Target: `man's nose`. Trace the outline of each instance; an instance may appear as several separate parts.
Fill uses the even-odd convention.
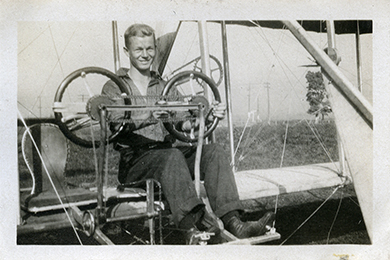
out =
[[[143,51],[142,49],[142,57],[147,57],[148,55],[147,51],[146,50],[145,48]]]

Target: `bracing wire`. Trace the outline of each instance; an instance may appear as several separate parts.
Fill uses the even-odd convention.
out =
[[[248,136],[243,146],[244,147],[241,155],[239,156],[242,158],[246,157],[247,156],[253,152],[255,151],[253,151],[245,152],[248,143],[250,144],[260,133],[263,128],[264,127],[259,127],[255,133],[251,136],[248,133]],[[291,91],[292,91],[290,88],[290,92],[286,94],[282,100],[282,104],[289,96]],[[275,113],[281,108],[279,107],[278,109],[273,112]],[[273,115],[269,116],[272,117],[272,116]]]
[[[290,82],[290,86],[292,86],[292,84],[284,68],[286,67],[297,81],[297,83],[301,82],[299,81],[300,79],[296,77],[289,67],[281,59],[278,55],[277,51],[273,48],[271,44],[267,39],[268,38],[264,38],[267,43],[272,50],[277,61],[281,66],[282,70],[286,77],[289,81]],[[336,165],[337,166],[333,160],[332,159],[327,149],[324,145],[321,140],[315,132],[312,127],[306,119],[305,121],[309,126],[315,136],[319,142],[322,148],[328,157],[330,161]],[[253,25],[254,24],[261,29],[261,26],[260,26],[252,21]],[[291,88],[292,91],[298,96],[298,95],[294,89],[295,88]],[[288,94],[286,97],[287,98]],[[303,108],[303,103],[302,106]]]
[[[313,125],[312,127],[306,119],[305,121],[308,125],[315,136],[316,138],[319,142],[322,148],[325,152],[328,158],[335,164],[330,155],[327,149],[323,143],[323,141],[320,137],[317,129],[313,129]],[[298,227],[296,231],[292,234],[284,241],[283,241],[281,245],[285,243],[294,233],[304,225],[309,218],[316,213],[319,209],[330,197],[328,197],[320,206],[316,211],[314,211],[312,215],[304,222]],[[287,77],[284,67],[285,65],[288,69],[288,66],[283,62],[281,62],[280,58],[278,58],[277,52],[273,51],[274,52],[274,56],[279,64],[280,64],[283,71],[289,81],[291,80]],[[287,123],[286,130],[284,141],[283,149],[280,167],[284,166],[283,165],[283,158],[285,151],[286,141],[288,128],[288,124]],[[277,208],[278,197],[276,199],[275,212],[276,214]],[[289,69],[292,75],[296,78],[297,82],[298,83],[299,83],[299,79],[292,73],[290,69]],[[272,50],[274,50],[270,43],[265,39],[266,41],[269,45]],[[331,195],[331,196],[336,192],[339,187],[337,187]],[[257,26],[261,28],[260,26],[254,23]],[[257,131],[256,135],[257,135],[259,131]],[[308,71],[306,70],[305,74]],[[236,151],[239,148],[237,147]],[[290,81],[290,85],[292,85],[291,83]],[[295,94],[297,95],[296,91]]]
[[[308,123],[307,123],[310,128],[315,136],[319,141],[319,143],[330,160],[335,166],[338,171],[340,171],[339,167],[338,166],[334,161],[331,156],[329,152],[329,150],[325,145],[325,144],[321,138],[320,134],[318,133],[318,129],[314,127]]]
[[[185,55],[183,55],[184,58],[182,64],[186,64],[178,69],[176,69],[172,71],[167,75],[162,76],[164,77],[168,77],[175,73],[177,71],[193,62],[194,60],[191,61],[187,63],[183,62],[186,61],[188,59],[188,55],[189,55],[193,45],[194,45],[197,34],[195,33],[193,38],[192,39],[191,43],[188,49],[188,50]],[[167,66],[168,68],[168,63]]]
[[[284,140],[283,149],[281,157],[280,169],[281,167],[282,169],[284,157],[287,140],[287,137],[289,125],[289,122],[287,121],[286,127]],[[278,206],[279,192],[276,194],[275,205],[275,215],[277,212]],[[275,227],[276,220],[274,220],[273,223],[273,227]],[[289,108],[289,112],[290,114],[290,110]],[[278,188],[279,190],[279,186],[278,184]]]
[[[335,216],[332,223],[328,233],[327,240],[327,244],[329,244],[330,235],[333,228],[335,222],[337,218],[338,214],[340,210],[341,205],[343,197],[343,190],[341,193],[341,196],[337,210],[335,214]]]
[[[250,117],[249,119],[249,115],[246,122],[246,123],[242,132],[239,139],[238,143],[234,152],[233,158],[234,157],[235,157],[241,142],[244,134],[248,125]],[[231,163],[232,165],[232,162]]]
[[[287,138],[288,131],[289,125],[289,121],[287,121],[285,133],[283,146],[281,158],[280,167],[281,169],[283,166],[283,162],[286,148]]]
[[[260,35],[259,30],[258,32],[257,30],[258,35],[263,38],[263,39],[271,49],[273,53],[273,61],[270,63],[272,64],[270,68],[268,69],[270,70],[267,74],[268,80],[271,75],[271,71],[274,67],[275,63],[275,61],[277,58],[277,54],[282,45],[283,37],[287,35],[283,32],[279,38],[276,50],[272,47],[272,45],[269,41],[267,37],[265,36],[261,26],[252,21],[251,22],[256,25],[256,27],[260,29],[261,32],[263,32],[263,35]],[[257,41],[256,42],[257,44]],[[260,47],[260,44],[259,45]]]
[[[62,73],[63,77],[65,77],[64,73],[60,59],[60,56],[58,54],[57,48],[55,43],[51,28],[50,24],[49,27],[49,29],[51,37],[52,43],[53,41],[53,46],[57,57],[58,63]]]
[[[21,114],[18,109],[18,114],[27,131],[38,154],[44,168],[46,174],[49,180],[58,199],[68,219],[77,238],[80,244],[83,245],[82,241],[77,232],[76,228],[73,223],[67,210],[59,194],[49,173],[45,163],[37,145],[28,127]]]
[[[38,117],[33,111],[29,109],[19,101],[17,101],[18,104],[22,106],[25,110],[29,112],[29,114],[36,118],[38,118]],[[18,130],[18,134],[20,134],[20,130],[21,131],[24,129],[22,128]]]
[[[338,171],[340,171],[339,167],[333,159],[332,159],[330,154],[328,150],[325,146],[324,142],[322,142],[322,141],[319,134],[314,130],[318,130],[312,126],[307,120],[305,120],[307,124],[319,142],[319,143],[326,154],[329,160],[331,161]]]
[[[29,109],[19,101],[18,102],[19,106],[20,105],[30,113],[31,116],[32,114],[35,118],[39,118],[38,115],[36,115],[33,111]]]
[[[32,44],[44,33],[50,28],[48,27],[46,28],[36,37],[28,44],[20,51],[18,52],[18,56],[19,55],[25,51],[23,50],[25,50]]]
[[[38,96],[39,97],[41,96],[45,89],[48,84],[49,81],[54,72],[55,69],[60,62],[59,62],[62,56],[66,50],[77,29],[77,27],[73,32],[71,36],[65,46],[63,51],[58,58],[58,54],[57,56],[57,60],[50,73],[41,91]],[[31,110],[34,109],[38,101],[38,98],[37,98],[34,103],[31,109]],[[61,67],[62,74],[64,74],[62,70],[62,68]],[[55,45],[54,41],[53,42]]]
[[[301,227],[307,223],[307,221],[313,217],[320,209],[336,192],[341,186],[337,186],[333,191],[321,204],[307,219],[303,221],[303,223],[294,230],[279,246],[281,246],[291,238]]]
[[[238,143],[234,154],[235,156],[237,152],[241,142],[241,140],[244,134],[246,129],[249,122],[249,114],[247,120],[247,121],[245,126],[242,132],[239,143]],[[248,136],[244,145],[244,148],[240,158],[243,158],[248,154],[244,155],[245,148],[247,147],[248,142],[251,138],[250,137],[250,131],[247,136]],[[274,67],[272,64],[269,69],[270,70],[268,74],[267,72],[268,79],[270,77],[271,73],[271,72]],[[262,128],[259,128],[253,138],[257,136],[259,133],[261,129]],[[257,91],[256,100],[260,94],[260,90]],[[279,48],[281,44],[281,38],[279,38]],[[256,41],[260,48],[262,51],[261,45]],[[265,37],[261,37],[266,41],[267,41],[267,38]],[[258,25],[252,21],[251,22],[256,25]],[[274,54],[274,59],[276,58]],[[273,64],[274,64],[273,60],[272,63]],[[264,56],[266,57],[265,54]],[[261,28],[260,26],[259,28]]]

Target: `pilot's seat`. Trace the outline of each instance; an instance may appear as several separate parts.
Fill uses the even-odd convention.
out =
[[[24,133],[22,139],[22,149],[23,157],[32,179],[32,187],[30,192],[21,191],[20,195],[21,207],[21,223],[18,227],[18,234],[28,232],[34,230],[42,230],[60,228],[71,226],[70,222],[64,214],[64,210],[70,210],[72,216],[71,221],[75,224],[81,224],[79,215],[86,211],[94,212],[95,208],[97,207],[98,195],[96,184],[91,188],[84,188],[80,185],[72,188],[66,181],[64,176],[69,154],[69,142],[60,130],[57,125],[46,123],[32,125]],[[104,211],[106,216],[104,222],[123,220],[140,217],[144,217],[153,219],[157,214],[158,205],[154,203],[154,191],[153,187],[157,185],[155,180],[148,180],[146,186],[150,186],[149,197],[145,189],[119,186],[121,188],[113,187],[105,187],[103,193]]]

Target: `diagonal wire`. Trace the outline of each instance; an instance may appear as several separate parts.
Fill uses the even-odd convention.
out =
[[[311,217],[315,215],[320,208],[330,199],[341,186],[337,186],[334,190],[328,197],[308,218],[290,234],[279,246],[281,246],[295,234]]]
[[[338,214],[340,210],[341,205],[343,197],[343,192],[342,190],[341,196],[337,210],[335,214],[335,216],[331,225],[330,229],[328,233],[327,240],[327,245],[329,242],[329,240],[331,232],[333,228],[335,222],[337,218]]]
[[[49,24],[49,29],[51,37],[51,39],[53,43],[54,50],[55,50],[58,62],[60,68],[63,76],[64,78],[64,73],[61,62],[60,61],[61,56],[58,55],[57,47],[56,46],[52,32],[51,27]],[[73,37],[73,34],[72,35]]]
[[[33,111],[29,109],[19,101],[16,102],[23,107],[25,109],[32,115],[36,118],[38,118],[38,117]]]
[[[265,37],[265,40],[271,49],[274,53],[274,56],[278,59],[276,59],[280,66],[281,66],[282,70],[286,77],[289,81],[291,86],[292,86],[290,79],[288,77],[286,72],[284,68],[287,68],[296,80],[299,82],[299,77],[298,79],[287,65],[281,58],[274,49],[271,45],[271,43]],[[332,162],[337,166],[330,156],[329,152],[328,152],[326,147],[323,144],[321,140],[318,136],[314,131],[312,125],[311,127],[307,119],[305,121],[308,125],[319,142],[321,146],[330,160]],[[292,88],[293,92],[298,96],[298,95],[294,89],[295,88]],[[260,28],[262,27],[253,22],[254,24]]]
[[[57,60],[50,73],[38,97],[41,96],[45,89],[48,84],[49,81],[54,72],[55,69],[66,49],[74,35],[77,29],[77,27],[73,32],[71,36],[66,44],[64,49],[63,52],[58,56],[57,54]],[[36,99],[31,109],[34,109],[38,101],[38,99]],[[64,73],[61,67],[62,74],[64,74]],[[54,41],[53,42],[55,45]]]
[[[285,240],[280,244],[283,245],[291,236],[295,234],[295,232],[299,230],[312,216],[323,206],[338,189],[341,186],[338,186],[326,200],[309,216],[293,233]],[[278,58],[278,56],[274,49],[265,37],[265,40],[268,44],[271,49],[272,49],[274,53],[274,57],[278,59],[277,60],[280,65],[285,65],[280,67],[282,68],[282,69],[287,78],[288,79],[284,66],[290,71],[294,78],[295,77],[298,81],[296,82],[299,82],[299,80],[292,72],[285,63]],[[329,152],[328,154],[327,150],[322,143],[322,141],[318,136],[318,131],[316,132],[310,125],[307,120],[305,120],[316,137],[319,141],[322,147],[328,156],[331,161],[333,162],[333,161],[330,157]],[[260,26],[254,23],[254,24],[260,28],[262,28]],[[295,94],[297,95],[296,91]],[[282,161],[281,164],[282,166]]]
[[[235,157],[237,152],[240,145],[245,132],[248,125],[249,119],[249,118],[248,116],[246,123],[242,132],[235,150],[234,153],[233,157]],[[231,165],[233,162],[232,160]]]
[[[44,33],[45,33],[48,28],[49,30],[49,27],[48,27],[44,30],[35,38],[25,47],[20,51],[19,51],[18,55],[19,55],[23,52],[33,43]]]
[[[283,148],[281,157],[280,168],[284,167],[283,166],[284,157],[286,148],[287,138],[289,126],[289,121],[287,121],[286,127],[284,140],[283,144]],[[290,113],[290,108],[289,111]]]

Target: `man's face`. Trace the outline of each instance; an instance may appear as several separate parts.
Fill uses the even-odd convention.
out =
[[[149,70],[152,63],[154,59],[156,51],[155,48],[154,36],[143,36],[145,37],[131,36],[129,42],[129,48],[127,51],[132,66],[134,66],[137,70],[142,71]]]

